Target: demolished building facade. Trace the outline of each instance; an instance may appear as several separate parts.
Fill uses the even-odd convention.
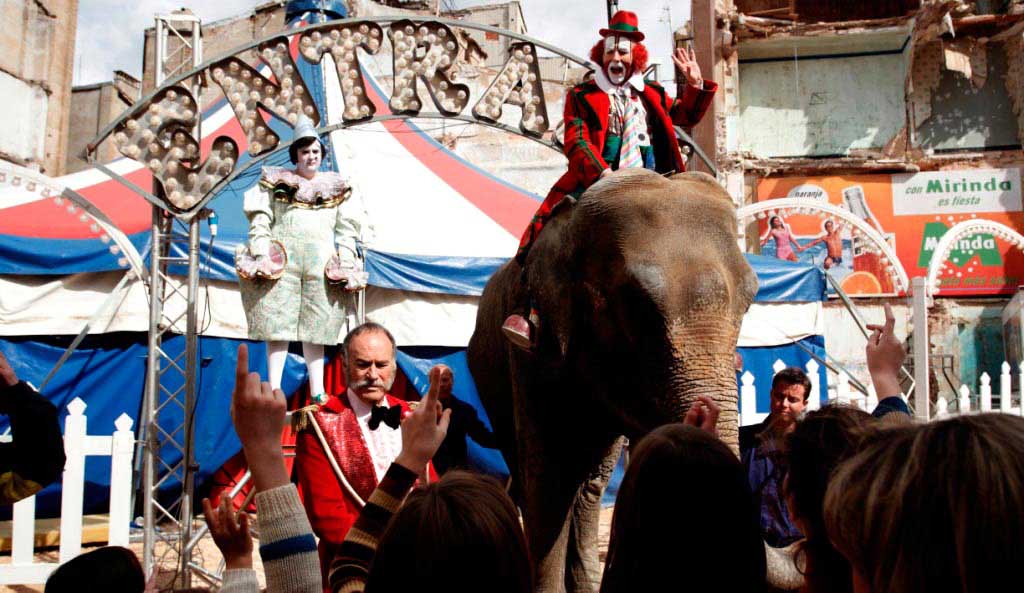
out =
[[[991,216],[1020,232],[1023,220],[1020,204],[1020,169],[1024,161],[1024,2],[1017,0],[881,0],[854,2],[835,0],[693,0],[694,41],[702,66],[721,86],[713,112],[693,133],[706,152],[715,155],[719,177],[739,205],[782,197],[814,197],[843,206],[868,221],[884,235],[910,276],[921,275],[939,235],[959,220]],[[1018,249],[991,254],[967,247],[950,258],[949,272],[930,315],[932,332],[933,393],[955,391],[961,382],[975,387],[983,371],[995,378],[1005,356],[1001,311],[1024,278],[1008,273],[1002,278],[985,277],[984,270],[1024,270]],[[849,236],[851,262],[845,262],[850,291],[879,297],[857,301],[868,317],[877,318],[886,299],[905,312],[907,300],[893,297],[902,293],[875,270],[890,263],[859,250],[856,234]],[[863,340],[846,309],[836,299],[828,309],[828,351],[861,375]],[[793,233],[809,239],[824,233],[824,222],[794,215]],[[749,251],[757,251],[765,239],[768,220],[756,220],[744,228]],[[995,206],[958,189],[982,188],[986,182],[1014,188],[993,198]],[[957,197],[929,200],[950,188]]]

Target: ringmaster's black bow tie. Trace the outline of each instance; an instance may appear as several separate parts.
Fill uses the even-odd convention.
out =
[[[382,422],[394,429],[398,429],[401,421],[401,406],[395,406],[387,407],[381,406],[376,406],[371,409],[370,418],[368,422],[368,426],[370,430],[377,430]]]

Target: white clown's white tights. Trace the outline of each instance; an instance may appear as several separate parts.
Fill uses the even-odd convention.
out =
[[[324,355],[324,345],[303,342],[302,345],[304,358],[306,362],[310,387],[310,394],[314,397],[325,392],[324,385],[324,370],[325,366]]]
[[[325,392],[324,387],[324,345],[302,342],[303,356],[307,365],[308,377],[310,384],[310,393],[314,396]],[[289,342],[283,341],[268,341],[266,345],[268,354],[268,378],[273,389],[280,389],[285,365],[287,358]]]

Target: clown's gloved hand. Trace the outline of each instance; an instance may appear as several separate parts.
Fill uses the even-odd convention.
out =
[[[343,258],[336,253],[328,262],[325,271],[325,275],[330,282],[342,285],[346,291],[353,292],[361,290],[366,286],[368,278],[368,273],[362,270],[358,263],[348,258]]]
[[[280,278],[287,263],[287,253],[283,245],[279,241],[273,240],[269,242],[268,253],[257,253],[253,249],[240,245],[236,248],[235,261],[236,271],[241,278],[252,280],[263,278],[270,279],[276,279]]]

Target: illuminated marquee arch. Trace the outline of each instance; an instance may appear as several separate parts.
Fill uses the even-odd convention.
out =
[[[929,296],[934,296],[940,289],[939,274],[945,269],[948,258],[960,239],[980,233],[987,233],[1010,243],[1018,249],[1024,249],[1024,236],[1015,230],[1001,223],[984,219],[973,219],[960,222],[956,224],[943,234],[935,248],[929,264],[926,284]]]
[[[96,167],[182,220],[191,220],[221,188],[277,151],[288,148],[268,126],[264,113],[293,125],[300,114],[311,118],[321,134],[360,125],[396,119],[454,119],[495,128],[531,139],[561,153],[560,148],[547,132],[555,128],[546,105],[537,50],[543,49],[586,68],[585,59],[535,39],[497,28],[449,19],[414,21],[405,16],[346,19],[313,24],[246,44],[166,82],[113,121],[89,144],[88,157],[109,137],[121,154],[146,166],[163,190],[163,198],[151,194],[98,163]],[[505,63],[476,96],[456,79],[454,70],[460,49],[456,31],[464,28],[511,38]],[[239,143],[227,136],[196,138],[194,132],[201,120],[201,107],[189,89],[197,80],[203,88],[217,87],[232,108],[245,137],[251,159],[239,167]],[[318,65],[328,53],[334,60],[344,103],[341,121],[327,122],[313,101],[291,53],[295,42],[300,60]],[[383,114],[368,96],[361,55],[379,56],[388,45],[392,54],[392,91]],[[500,122],[505,105],[521,108],[518,129]],[[241,58],[253,50],[274,75],[272,80]],[[434,110],[424,110],[424,95]],[[209,146],[204,155],[201,146]]]
[[[747,205],[737,209],[737,219],[741,227],[755,220],[763,219],[777,213],[784,216],[795,214],[831,216],[848,223],[854,236],[865,239],[869,244],[866,249],[881,256],[885,271],[891,278],[898,291],[909,292],[909,280],[894,251],[877,230],[860,218],[854,215],[845,208],[816,200],[801,198],[780,198]]]

